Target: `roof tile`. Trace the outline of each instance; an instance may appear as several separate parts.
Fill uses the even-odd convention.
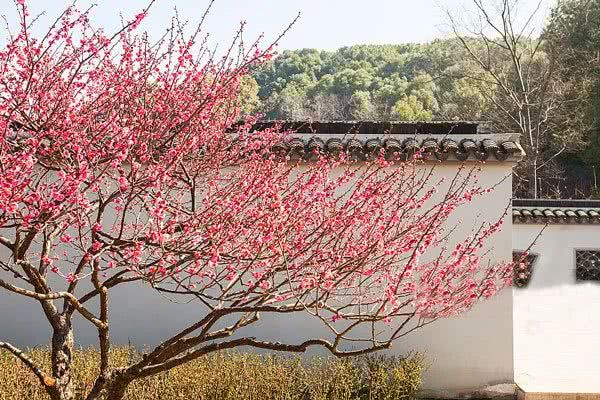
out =
[[[541,200],[515,199],[513,202],[513,208],[512,213],[513,219],[513,223],[520,224],[600,224],[600,201],[562,200]]]
[[[407,159],[408,155],[420,149],[426,153],[430,159],[444,161],[452,157],[462,161],[472,158],[478,160],[488,160],[493,155],[496,160],[504,161],[511,157],[520,157],[523,153],[519,144],[510,138],[516,138],[515,135],[490,133],[486,125],[475,122],[409,122],[339,121],[263,121],[255,124],[251,130],[276,129],[290,131],[290,138],[274,147],[277,151],[309,159],[313,154],[324,152],[338,153],[345,150],[351,152],[354,157],[366,158],[383,150],[388,157],[395,155],[400,159]]]
[[[338,153],[344,150],[366,158],[369,154],[377,154],[382,148],[387,154],[400,153],[405,155],[421,150],[441,161],[448,159],[449,155],[453,155],[459,160],[463,161],[472,157],[479,160],[487,160],[492,154],[498,161],[503,161],[520,150],[518,146],[506,146],[507,142],[499,144],[487,139],[487,143],[480,142],[470,139],[465,139],[459,142],[452,139],[445,139],[440,141],[430,138],[419,140],[412,138],[401,140],[394,138],[389,138],[382,140],[378,138],[363,139],[351,137],[347,138],[330,138],[325,141],[317,136],[309,136],[303,137],[295,135],[285,142],[276,144],[273,149],[308,158],[313,154],[323,152]]]

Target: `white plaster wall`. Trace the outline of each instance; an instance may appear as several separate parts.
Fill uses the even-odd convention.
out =
[[[423,352],[430,366],[424,375],[423,389],[433,391],[442,390],[446,393],[466,392],[487,385],[514,381],[513,361],[512,316],[513,302],[512,291],[507,289],[490,300],[480,303],[467,313],[458,317],[436,321],[399,339],[389,353],[402,355],[412,351]],[[483,221],[497,221],[509,205],[512,194],[511,163],[490,162],[485,165],[480,175],[480,186],[485,187],[497,185],[493,192],[478,198],[458,210],[448,222],[452,226],[458,224],[452,237],[459,241],[479,228]],[[286,341],[300,340],[315,336],[322,332],[320,325],[305,320],[277,317],[277,321],[269,329],[269,338]],[[491,262],[508,261],[512,260],[512,219],[510,211],[506,217],[504,229],[493,237],[485,250]],[[436,182],[443,176],[448,184],[455,175],[460,163],[446,162],[435,165],[435,174],[431,182]],[[440,187],[437,196],[445,195],[445,187]]]
[[[514,378],[513,370],[512,311],[513,300],[511,290],[507,289],[492,299],[478,304],[469,312],[458,317],[438,321],[417,331],[402,339],[393,347],[392,352],[400,354],[413,350],[424,352],[430,365],[424,376],[423,388],[431,390],[443,389],[458,392],[466,391],[490,384],[512,382]],[[484,220],[497,220],[509,204],[512,192],[510,163],[486,163],[480,176],[482,186],[491,185],[502,181],[494,191],[488,195],[476,199],[456,215],[461,219],[460,227],[456,232],[457,237],[463,237]],[[488,248],[490,260],[494,262],[509,260],[512,256],[512,219],[506,217],[504,229],[496,235]],[[438,173],[450,175],[455,173],[450,164]]]
[[[459,393],[498,383],[512,383],[514,378],[513,370],[512,339],[512,297],[509,289],[489,301],[477,305],[468,313],[459,317],[438,321],[408,336],[393,349],[394,353],[403,354],[407,351],[416,350],[424,353],[430,366],[424,375],[423,389],[451,391]]]
[[[461,391],[480,387],[486,384],[513,381],[512,302],[512,292],[508,289],[494,299],[478,305],[470,312],[460,317],[438,321],[399,340],[390,352],[397,354],[405,354],[410,351],[424,352],[430,366],[424,377],[424,389],[447,389]],[[145,345],[152,345],[176,332],[184,326],[202,317],[204,311],[195,304],[175,304],[149,288],[139,285],[120,287],[112,291],[111,336],[115,343]],[[458,240],[480,226],[483,220],[497,220],[508,206],[511,195],[511,163],[488,162],[481,173],[481,186],[488,186],[500,183],[494,192],[477,199],[467,206],[460,209],[456,216],[461,221],[455,235]],[[50,330],[37,304],[14,295],[9,295],[4,291],[0,291],[0,337],[22,346],[47,344]],[[321,326],[305,317],[279,316],[271,319],[266,318],[253,333],[261,338],[280,340],[292,343],[302,338],[322,335]],[[505,228],[494,237],[493,247],[489,248],[489,257],[494,261],[505,261],[510,259],[512,250],[511,231],[511,220],[507,216]],[[97,335],[87,322],[79,320],[76,324],[76,342],[84,346],[97,344]],[[436,165],[436,175],[453,178],[460,163],[444,162]]]
[[[539,254],[529,285],[524,289],[514,288],[514,340],[515,382],[527,392],[600,393],[600,284],[592,282],[577,282],[575,278],[575,249],[600,248],[600,225],[549,225],[531,252]],[[542,225],[524,225],[516,224],[513,228],[513,244],[516,249],[525,249],[542,229]]]

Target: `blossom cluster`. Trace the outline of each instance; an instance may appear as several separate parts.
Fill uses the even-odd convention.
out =
[[[310,162],[290,160],[271,150],[291,133],[273,129],[253,131],[256,118],[241,115],[240,84],[251,69],[272,57],[272,46],[262,51],[257,43],[240,52],[216,59],[200,40],[201,32],[186,37],[176,26],[156,44],[138,29],[146,14],[140,13],[114,37],[92,27],[87,14],[70,7],[42,40],[28,35],[26,6],[21,7],[23,25],[0,53],[0,234],[23,241],[18,256],[39,267],[40,275],[58,275],[74,293],[77,283],[97,273],[106,286],[117,277],[143,280],[159,291],[193,297],[212,307],[246,307],[299,305],[328,321],[388,321],[411,313],[430,319],[461,313],[481,298],[491,297],[511,280],[512,264],[485,261],[486,242],[502,228],[502,217],[485,225],[465,238],[452,234],[457,210],[490,191],[477,185],[476,168],[461,168],[452,182],[439,180],[418,154],[412,160],[396,162],[381,154],[372,160],[358,162],[342,153],[336,157],[316,153]],[[3,264],[5,271],[13,268],[9,262]]]

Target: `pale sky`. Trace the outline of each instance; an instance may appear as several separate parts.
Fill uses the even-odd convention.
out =
[[[274,39],[297,14],[301,12],[301,18],[280,43],[280,49],[318,48],[329,49],[356,44],[386,44],[429,41],[435,38],[448,36],[447,20],[443,9],[450,9],[463,16],[462,7],[470,0],[262,0],[217,0],[207,22],[206,29],[211,35],[211,43],[223,46],[230,40],[240,21],[247,21],[246,38],[251,39],[264,32],[266,40]],[[183,18],[197,21],[208,4],[208,0],[157,0],[143,26],[154,37],[163,32],[175,5]],[[94,2],[98,4],[91,20],[98,26],[115,29],[119,26],[119,11],[129,18],[145,7],[146,0],[82,0],[77,3],[82,10]],[[33,16],[45,10],[46,14],[40,21],[42,26],[72,1],[65,0],[28,0]],[[10,23],[14,23],[15,8],[13,0],[0,0],[0,14],[5,15]],[[520,0],[522,16],[528,14],[540,0]],[[536,23],[540,27],[553,0],[541,0],[545,3]],[[5,36],[5,30],[0,30],[0,35]],[[5,37],[0,37],[0,43],[5,42]]]

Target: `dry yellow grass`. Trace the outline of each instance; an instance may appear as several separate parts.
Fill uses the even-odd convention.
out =
[[[160,375],[132,383],[127,392],[127,400],[192,400],[353,400],[409,400],[418,389],[423,368],[422,358],[417,356],[405,359],[384,357],[374,357],[349,360],[341,360],[326,358],[315,358],[305,361],[297,357],[281,357],[239,353],[223,353],[204,357]],[[34,376],[17,360],[5,352],[0,352],[0,400],[46,400],[47,396]],[[78,383],[77,390],[79,398],[90,389],[97,370],[97,352],[93,350],[79,350],[75,353],[74,381]],[[111,361],[115,366],[123,366],[139,355],[127,347],[112,350]],[[50,370],[48,363],[49,351],[44,349],[31,350],[32,358],[41,363],[46,371]]]

